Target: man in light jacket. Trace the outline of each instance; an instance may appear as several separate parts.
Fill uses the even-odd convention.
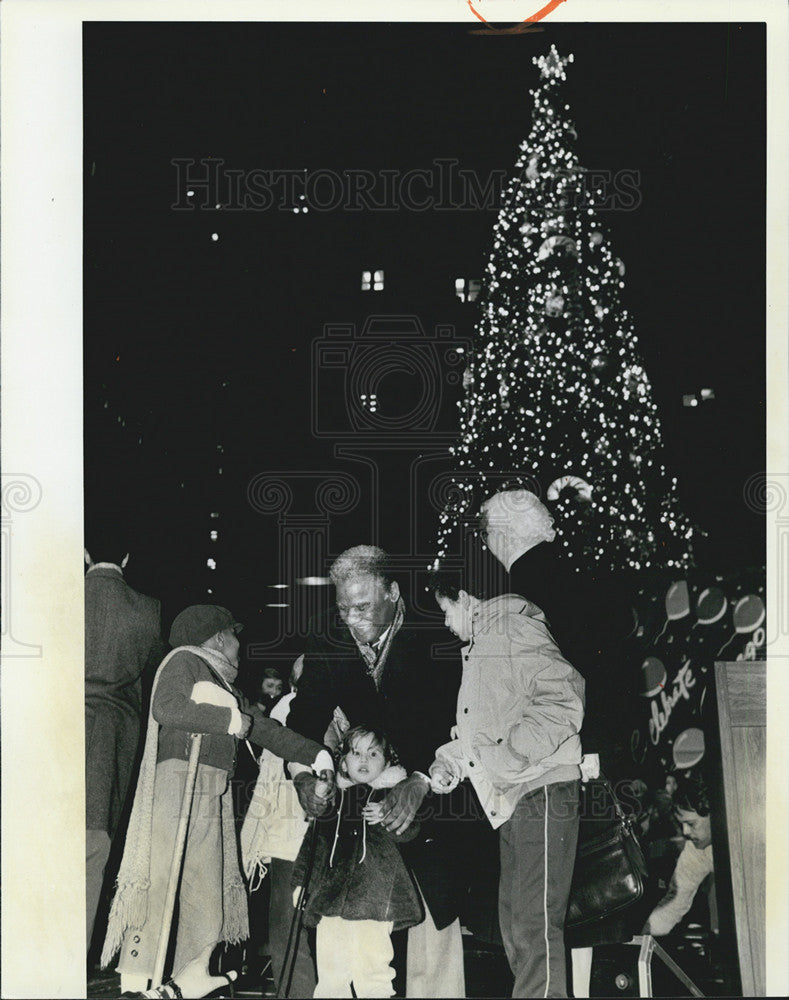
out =
[[[432,584],[447,627],[467,645],[463,652],[463,675],[458,697],[456,738],[438,749],[430,773],[434,792],[448,792],[468,777],[492,826],[500,831],[499,918],[504,946],[515,979],[513,997],[566,997],[564,924],[576,854],[581,751],[579,734],[584,714],[584,679],[560,654],[540,610],[524,598],[510,594],[487,600],[459,587],[443,574],[435,574]]]

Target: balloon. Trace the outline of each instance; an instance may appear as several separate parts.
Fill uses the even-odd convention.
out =
[[[701,729],[693,727],[685,730],[676,737],[673,748],[673,756],[675,767],[682,769],[688,769],[699,763],[704,756],[705,748],[704,734]]]
[[[668,619],[672,621],[679,620],[686,616],[690,613],[690,599],[686,580],[682,580],[672,583],[666,595],[665,601],[666,613]]]
[[[705,589],[700,595],[697,604],[697,613],[698,623],[706,625],[711,624],[719,620],[724,614],[728,606],[728,600],[720,589],[715,587]]]
[[[752,594],[740,599],[735,606],[733,613],[733,621],[736,633],[748,633],[754,631],[765,621],[765,605],[759,596]]]
[[[656,657],[648,656],[644,661],[641,668],[641,689],[640,694],[644,697],[652,697],[659,693],[660,690],[664,688],[667,678],[665,667],[661,660]]]

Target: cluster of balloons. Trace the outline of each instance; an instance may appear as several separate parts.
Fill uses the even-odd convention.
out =
[[[730,611],[732,630],[719,650],[710,658],[710,662],[724,658],[727,650],[737,637],[751,636],[744,650],[738,654],[738,659],[755,659],[757,649],[764,644],[766,611],[764,601],[758,594],[750,593],[732,602],[720,587],[710,586],[701,591],[695,601],[695,620],[689,632],[699,627],[706,628],[720,622],[725,629],[724,616]],[[704,733],[698,727],[689,727],[680,733],[673,742],[672,755],[676,768],[686,769],[697,765],[704,755]],[[658,640],[670,625],[688,618],[693,612],[691,596],[686,580],[672,582],[665,596],[666,622],[654,641]],[[640,693],[645,699],[659,697],[669,681],[665,663],[656,655],[650,654],[642,661]]]

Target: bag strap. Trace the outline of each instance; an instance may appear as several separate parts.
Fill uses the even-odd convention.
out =
[[[631,815],[626,814],[621,805],[611,783],[601,770],[599,774],[599,779],[603,784],[609,793],[614,806],[617,817],[622,823],[629,827],[634,824],[635,818]]]

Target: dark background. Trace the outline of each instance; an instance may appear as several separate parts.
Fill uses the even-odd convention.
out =
[[[299,652],[304,620],[268,603],[304,604],[295,576],[325,573],[331,557],[350,544],[378,541],[410,568],[432,559],[438,517],[424,483],[449,468],[446,450],[456,427],[462,357],[434,348],[437,327],[452,327],[448,343],[466,343],[474,331],[475,307],[454,298],[454,278],[483,276],[496,206],[471,210],[328,211],[172,209],[179,195],[173,158],[221,158],[226,170],[409,170],[449,157],[484,181],[493,170],[510,172],[531,124],[531,90],[539,79],[531,60],[555,42],[561,54],[574,53],[566,93],[577,128],[580,160],[588,169],[639,171],[641,202],[635,210],[605,212],[615,249],[627,266],[625,292],[663,423],[667,457],[688,513],[709,534],[697,554],[702,567],[716,571],[764,564],[764,518],[742,499],[746,481],[765,467],[765,33],[762,24],[557,25],[529,35],[494,35],[477,24],[88,24],[84,25],[85,409],[86,522],[113,517],[132,533],[129,582],[164,599],[169,616],[196,600],[230,605],[268,651]],[[355,324],[358,334],[373,314],[417,317],[440,369],[431,382],[413,370],[378,372],[379,422],[360,427],[358,388],[343,383],[344,372],[314,365],[313,353],[327,323]],[[295,497],[289,509],[249,502],[249,485],[272,471],[288,473]],[[318,517],[314,483],[333,471],[358,482],[359,489]],[[284,538],[301,523],[304,535],[323,539],[306,554],[284,558]],[[426,391],[436,403],[425,427],[397,417],[414,413]],[[384,292],[360,292],[361,271],[384,268]],[[682,407],[682,395],[712,387],[716,399],[694,408]],[[353,434],[357,460],[335,451]]]

